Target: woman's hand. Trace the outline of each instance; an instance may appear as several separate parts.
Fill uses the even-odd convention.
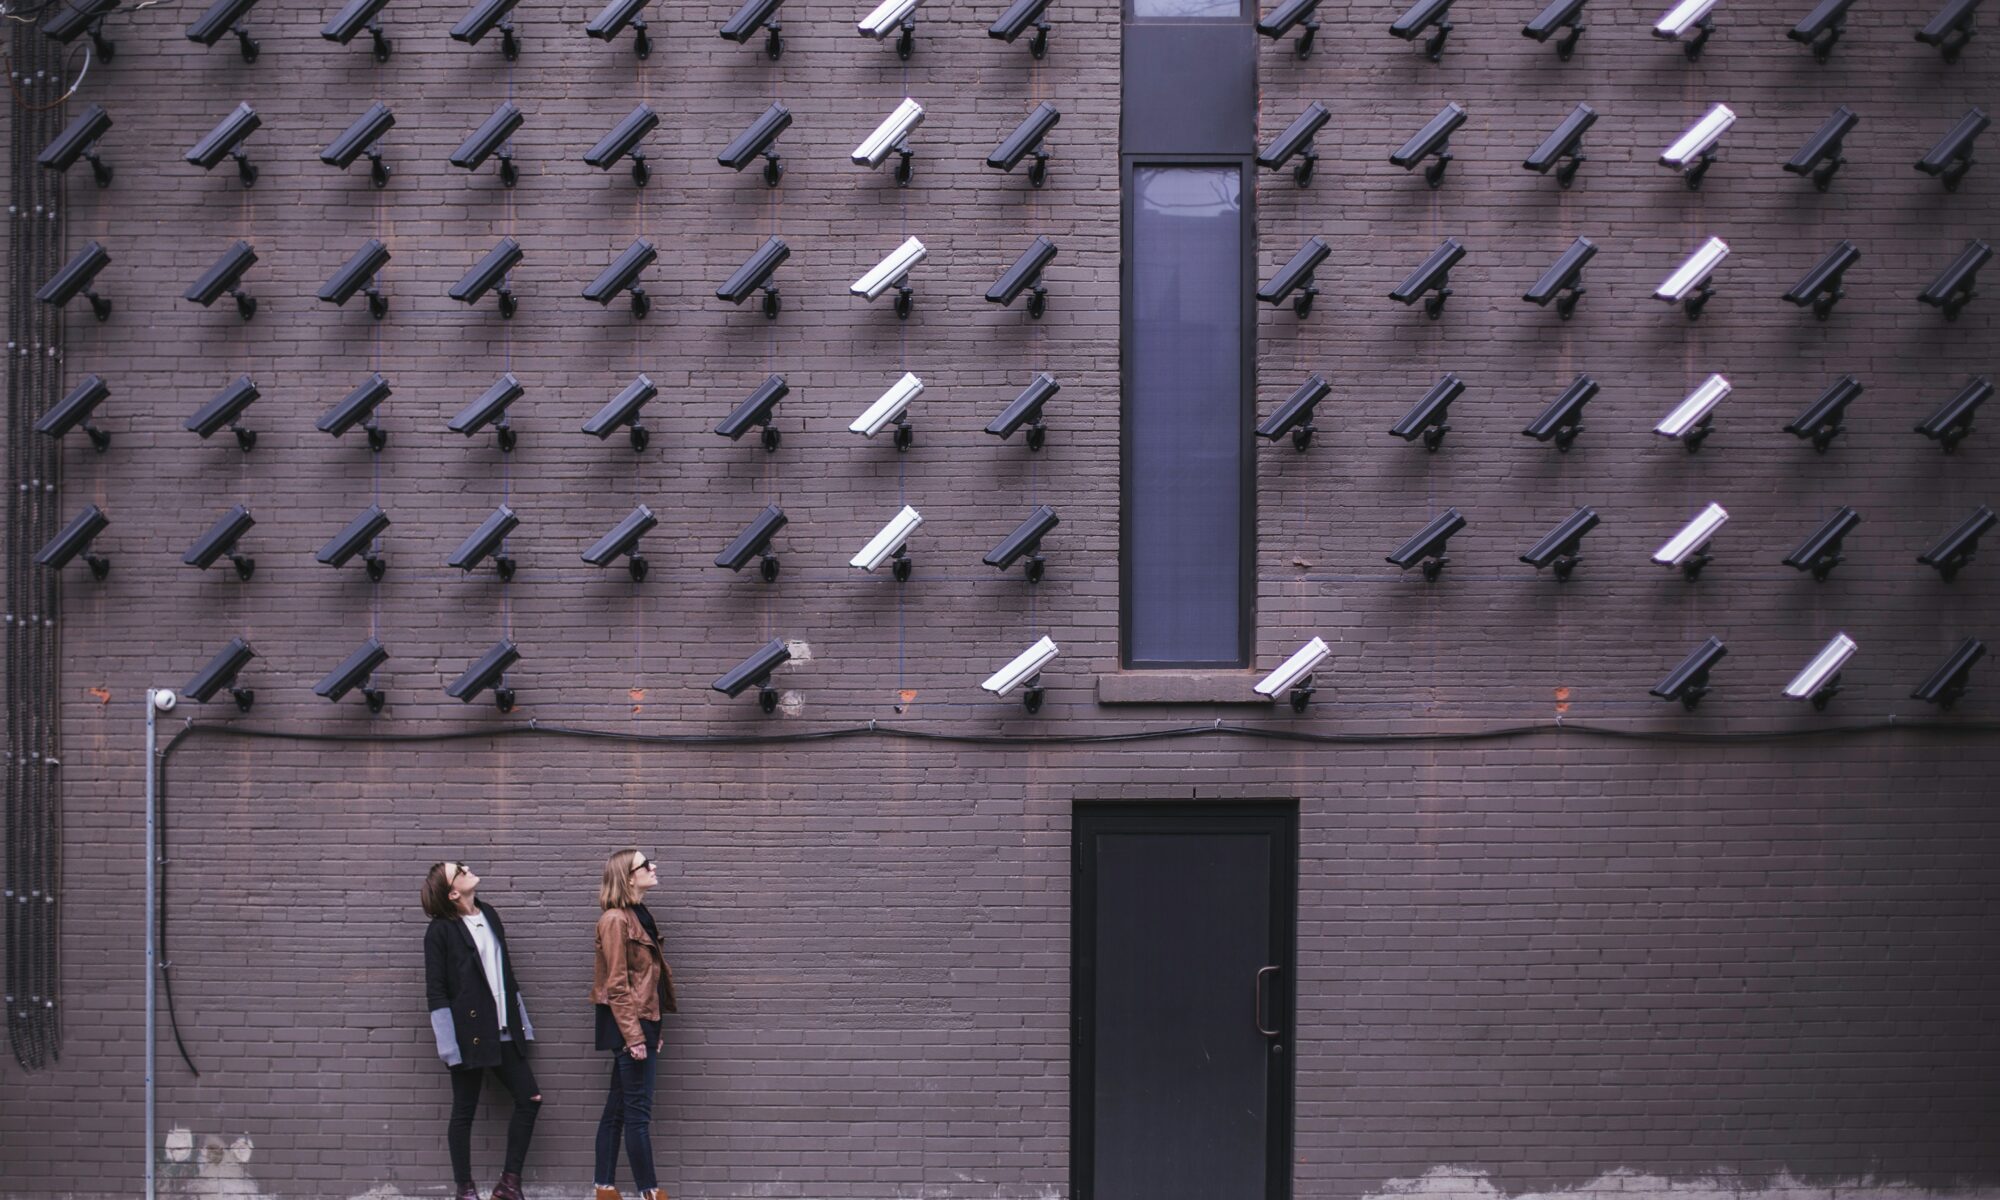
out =
[[[627,1046],[627,1053],[637,1061],[644,1061],[647,1057],[648,1051],[645,1043],[641,1042]]]

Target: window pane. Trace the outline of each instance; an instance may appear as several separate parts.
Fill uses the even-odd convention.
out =
[[[1133,179],[1128,400],[1123,434],[1127,444],[1127,655],[1132,663],[1242,665],[1244,541],[1242,501],[1247,424],[1243,395],[1242,267],[1244,250],[1239,167],[1134,167]]]

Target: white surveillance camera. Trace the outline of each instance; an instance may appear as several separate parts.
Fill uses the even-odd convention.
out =
[[[981,684],[982,688],[1002,698],[1018,686],[1035,678],[1044,667],[1058,655],[1060,649],[1052,639],[1046,635],[989,677]]]
[[[850,286],[850,293],[872,301],[889,288],[905,279],[912,268],[927,257],[927,249],[920,239],[913,236],[908,238]]]
[[[923,522],[920,513],[906,504],[850,561],[850,565],[871,573],[903,550],[911,533]]]
[[[917,0],[882,0],[882,2],[859,21],[857,27],[860,34],[880,41],[897,31],[904,21],[912,16],[917,6]]]
[[[907,372],[850,424],[850,430],[871,438],[893,423],[898,423],[912,400],[924,390],[923,382],[912,373]]]
[[[1709,282],[1711,276],[1730,251],[1728,244],[1718,237],[1710,237],[1654,291],[1655,298],[1667,303],[1684,305],[1691,320],[1695,318],[1714,291]]]
[[[1701,553],[1728,518],[1728,513],[1720,504],[1710,503],[1707,507],[1654,553],[1653,561],[1667,567],[1684,569],[1704,557]]]
[[[171,712],[177,704],[177,697],[173,689],[159,688],[152,691],[152,702],[157,709],[162,712]]]
[[[1844,633],[1838,633],[1784,688],[1786,698],[1811,701],[1816,709],[1823,709],[1838,689],[1838,678],[1842,669],[1858,648],[1856,642]]]
[[[872,168],[879,167],[889,154],[896,151],[902,141],[922,123],[925,113],[923,107],[913,99],[906,97],[851,154],[851,160],[856,164]]]
[[[1661,165],[1685,170],[1703,158],[1710,157],[1717,142],[1735,121],[1735,113],[1726,104],[1716,104],[1708,112],[1662,152],[1658,160]]]
[[[1686,442],[1694,449],[1706,435],[1708,422],[1714,410],[1732,391],[1731,383],[1721,374],[1712,374],[1656,425],[1654,432],[1659,436]]]
[[[1655,23],[1654,35],[1668,40],[1681,38],[1708,18],[1720,0],[1681,0]]]
[[[1330,648],[1321,637],[1315,636],[1276,669],[1255,685],[1254,689],[1257,694],[1274,698],[1304,684],[1323,661],[1330,656]]]

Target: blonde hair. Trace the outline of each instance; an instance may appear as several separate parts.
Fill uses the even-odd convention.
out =
[[[634,883],[632,865],[641,853],[637,848],[626,848],[611,853],[605,862],[599,893],[600,909],[628,908],[640,902],[641,893]]]

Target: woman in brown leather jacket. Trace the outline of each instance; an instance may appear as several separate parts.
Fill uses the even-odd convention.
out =
[[[604,868],[599,899],[602,912],[596,926],[595,977],[591,998],[596,1010],[596,1047],[613,1054],[609,1094],[597,1129],[595,1159],[596,1200],[623,1200],[614,1182],[621,1134],[641,1200],[667,1200],[666,1190],[657,1185],[650,1138],[650,1122],[658,1058],[664,1046],[661,1024],[662,1013],[677,1011],[671,973],[664,960],[657,925],[643,902],[645,893],[659,882],[655,865],[647,855],[633,848],[610,854]]]

